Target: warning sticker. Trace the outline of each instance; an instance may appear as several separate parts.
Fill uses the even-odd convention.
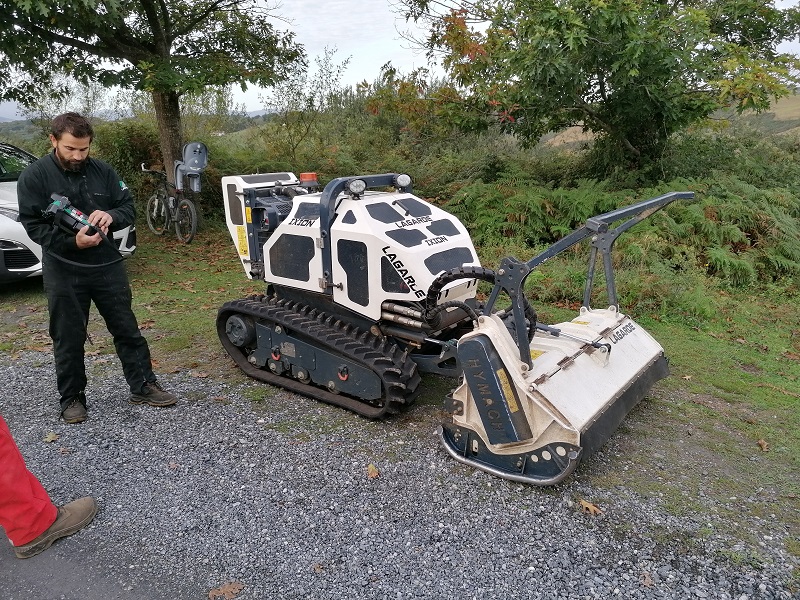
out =
[[[237,241],[238,251],[240,256],[244,256],[248,255],[249,251],[249,247],[247,241],[247,237],[246,228],[243,226],[237,226]]]

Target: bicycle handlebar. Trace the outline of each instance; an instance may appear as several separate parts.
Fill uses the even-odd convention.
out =
[[[153,170],[145,167],[146,163],[141,163],[141,170],[146,173],[154,174],[164,178],[166,178],[166,174],[167,175],[165,171]]]

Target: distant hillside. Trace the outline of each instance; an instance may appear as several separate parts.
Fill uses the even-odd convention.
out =
[[[22,120],[6,121],[0,120],[0,142],[7,142],[28,149],[32,147],[37,147],[42,142],[42,132],[28,120]]]
[[[733,123],[744,123],[756,130],[768,135],[800,133],[800,93],[781,99],[773,104],[769,112],[758,114],[748,112],[742,115],[738,115],[733,111],[720,112],[712,117],[717,120],[727,119]],[[584,133],[580,127],[572,127],[556,134],[552,133],[542,137],[540,143],[549,146],[573,149],[591,139],[591,135]]]
[[[759,114],[748,113],[744,115],[732,118],[732,120],[745,122],[757,130],[767,134],[773,134],[800,133],[800,93],[795,95],[783,98],[773,105],[770,112]]]
[[[744,123],[768,135],[794,133],[800,134],[800,93],[779,100],[772,107],[770,111],[762,114],[746,113],[740,116],[733,112],[721,113],[716,118]],[[0,116],[0,140],[25,147],[36,146],[41,143],[41,132],[27,120],[9,120]],[[588,140],[589,136],[583,133],[580,127],[573,127],[556,134],[549,134],[543,137],[541,142],[550,146],[573,147]],[[255,111],[248,114],[251,121],[250,126],[259,124],[270,116],[263,111]]]

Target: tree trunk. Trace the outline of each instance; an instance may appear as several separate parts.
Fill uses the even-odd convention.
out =
[[[153,91],[152,96],[159,132],[161,153],[166,173],[170,182],[175,183],[174,165],[176,160],[181,160],[182,136],[181,118],[179,102],[179,95],[173,91],[164,92]]]

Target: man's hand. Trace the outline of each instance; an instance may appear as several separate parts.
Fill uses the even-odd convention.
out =
[[[102,230],[104,234],[107,234],[109,228],[113,221],[112,217],[109,213],[99,210],[95,210],[88,217],[89,222],[96,228]]]
[[[107,234],[109,227],[113,221],[112,217],[109,213],[99,210],[95,210],[89,215],[88,220],[94,228],[103,232],[103,234]],[[76,235],[76,244],[79,249],[83,249],[99,245],[103,241],[99,231],[93,235],[88,235],[88,226],[84,226]]]
[[[93,235],[88,235],[89,226],[85,226],[76,233],[76,244],[79,249],[83,249],[99,245],[102,241],[102,237],[98,231]]]

